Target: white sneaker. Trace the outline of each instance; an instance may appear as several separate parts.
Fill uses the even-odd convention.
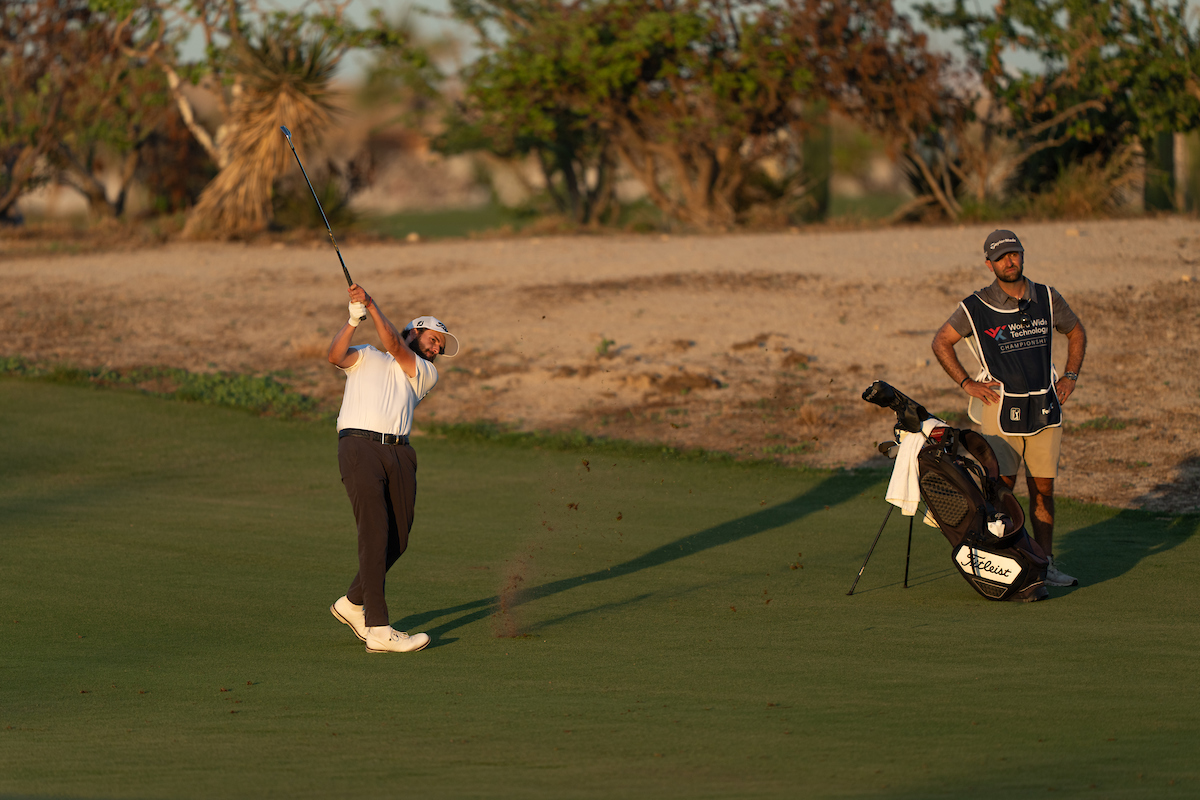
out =
[[[1077,579],[1060,571],[1056,565],[1053,556],[1050,556],[1045,581],[1046,585],[1058,587],[1066,587],[1079,585]]]
[[[404,632],[396,631],[389,625],[367,628],[367,634],[365,638],[367,652],[411,652],[418,651],[426,647],[430,642],[430,637],[424,633],[418,633],[411,636]]]
[[[350,602],[346,596],[342,596],[331,605],[330,610],[334,617],[351,628],[360,640],[366,641],[367,629],[365,622],[363,607]]]

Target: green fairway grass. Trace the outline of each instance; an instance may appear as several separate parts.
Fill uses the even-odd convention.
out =
[[[341,797],[605,798],[814,797],[1194,797],[1200,794],[1200,699],[1196,676],[1200,520],[1059,502],[1058,557],[1082,585],[1031,605],[986,602],[952,571],[949,546],[937,530],[915,526],[909,589],[902,588],[907,521],[894,514],[853,597],[845,595],[885,513],[885,475],[715,463],[600,445],[568,450],[418,436],[418,507],[410,548],[389,574],[389,607],[396,628],[431,633],[433,645],[416,654],[372,654],[327,611],[356,572],[354,522],[337,473],[335,433],[330,423],[291,422],[131,393],[7,378],[0,387],[0,796],[92,798]]]

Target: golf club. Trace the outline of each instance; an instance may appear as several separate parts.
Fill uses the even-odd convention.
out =
[[[281,130],[284,134],[308,186],[324,222],[342,267],[348,286],[352,286],[353,282],[340,251],[333,233],[318,197],[309,179],[292,141],[291,133],[287,127],[281,125]],[[359,319],[366,319],[365,315]]]

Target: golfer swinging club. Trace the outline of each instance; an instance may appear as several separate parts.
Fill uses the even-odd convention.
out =
[[[349,320],[333,338],[327,359],[346,373],[346,386],[338,421],[338,458],[342,480],[350,500],[357,524],[359,570],[347,592],[331,606],[331,613],[366,643],[367,652],[409,652],[424,649],[431,640],[426,633],[409,634],[392,629],[385,597],[385,574],[406,549],[414,517],[416,457],[409,441],[415,407],[435,385],[439,375],[433,363],[438,354],[452,357],[459,352],[459,342],[441,321],[429,315],[411,320],[402,333],[385,317],[369,294],[357,284],[349,285]],[[369,312],[386,354],[369,345],[350,346],[356,328]]]

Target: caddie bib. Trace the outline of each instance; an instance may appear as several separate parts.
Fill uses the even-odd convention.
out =
[[[1001,383],[1000,429],[1007,435],[1028,436],[1062,423],[1061,407],[1053,386],[1052,341],[1054,326],[1050,289],[1044,285],[1030,282],[1032,300],[1025,309],[1001,309],[986,303],[974,293],[961,303],[970,320],[987,377]]]

